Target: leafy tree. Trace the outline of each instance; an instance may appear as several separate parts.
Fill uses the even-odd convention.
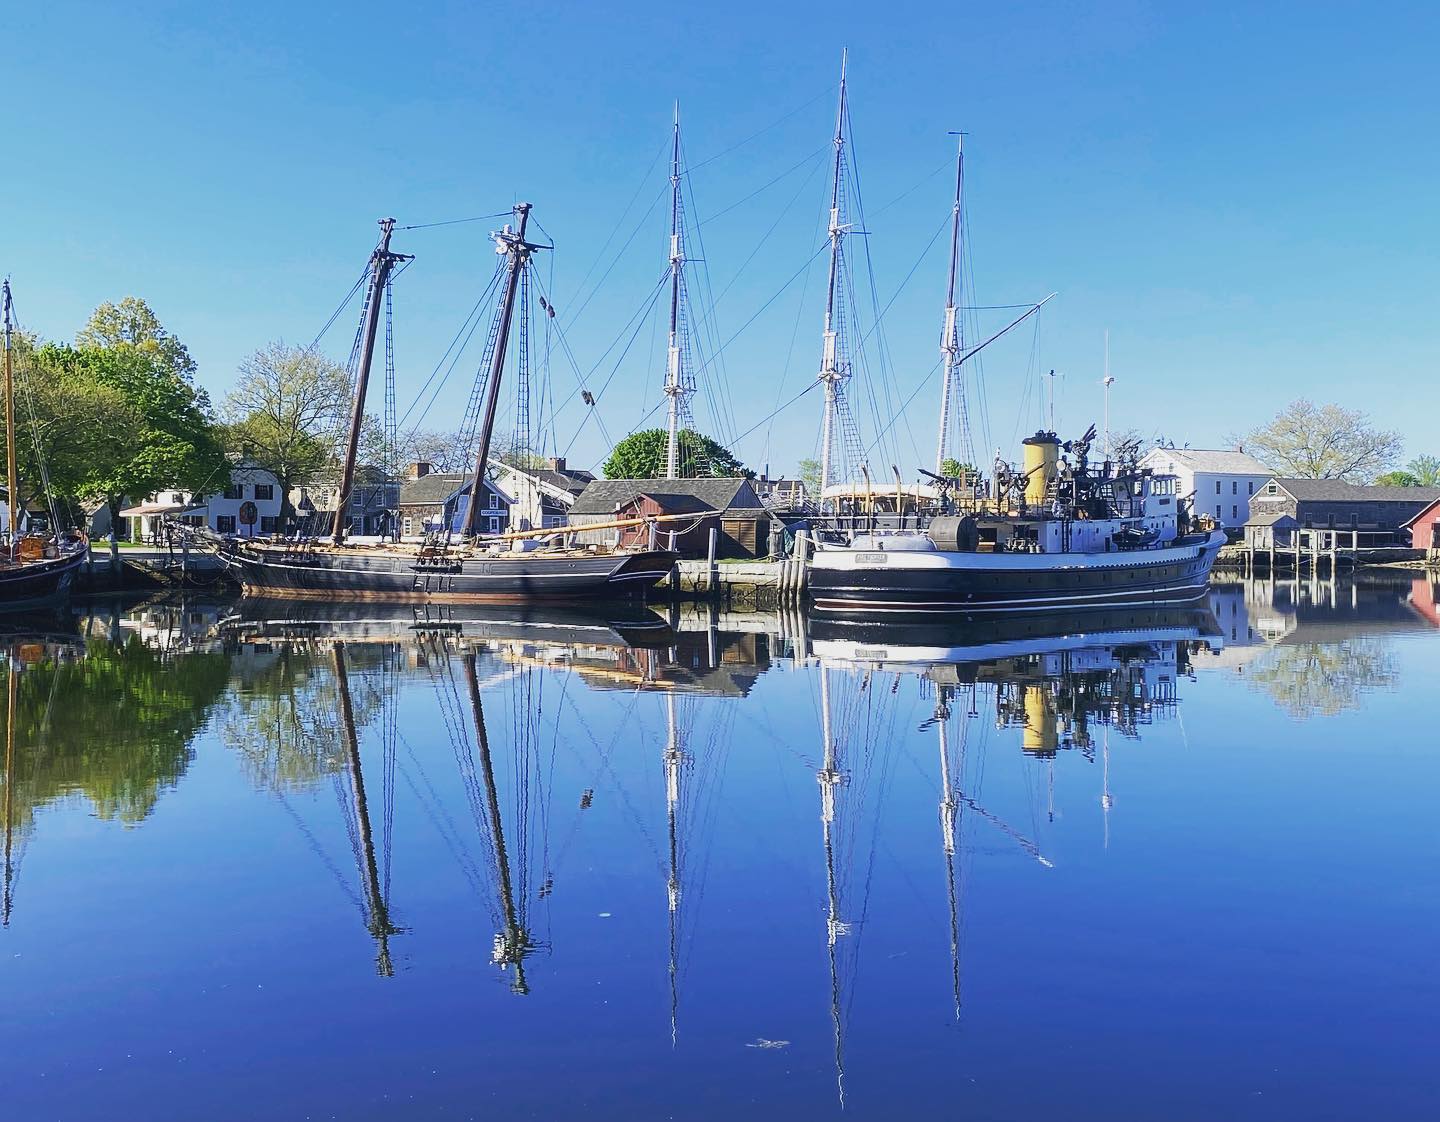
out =
[[[664,476],[667,432],[657,428],[633,433],[617,444],[602,469],[607,478],[632,479],[660,478]],[[709,437],[686,428],[678,433],[680,474],[684,478],[754,476],[731,452]]]
[[[26,670],[18,686],[15,777],[25,820],[37,807],[81,793],[89,799],[99,817],[134,824],[148,816],[163,790],[175,786],[193,757],[189,742],[206,723],[209,711],[222,694],[229,679],[229,655],[217,653],[191,653],[168,659],[133,635],[119,643],[92,638],[79,659],[47,661]]]
[[[192,384],[188,375],[178,373],[162,352],[151,347],[121,342],[104,347],[87,347],[76,352],[78,360],[98,384],[122,394],[132,419],[123,431],[123,452],[118,458],[92,462],[78,490],[82,497],[104,500],[115,525],[126,495],[138,499],[169,487],[202,494],[228,482],[228,466],[217,428],[210,417],[208,398]]]
[[[292,488],[311,482],[333,461],[335,437],[345,420],[350,394],[346,371],[313,348],[295,348],[276,341],[259,350],[241,363],[239,382],[226,400],[225,411],[231,444],[257,465],[275,474],[282,494],[282,520],[293,516],[289,495]]]
[[[158,318],[143,299],[130,296],[124,298],[117,304],[106,302],[97,308],[84,328],[77,334],[76,347],[84,349],[110,349],[132,347],[152,356],[176,377],[188,381],[196,374],[196,365],[182,342],[163,327]]]
[[[141,417],[121,390],[97,378],[91,358],[70,346],[48,343],[36,347],[34,339],[22,339],[15,347],[14,361],[17,385],[17,454],[22,502],[27,503],[40,495],[47,472],[52,498],[64,502],[92,492],[92,483],[99,475],[115,470],[126,459],[131,435],[141,424]]]
[[[955,458],[951,457],[942,460],[940,474],[949,478],[961,478],[973,474],[977,471],[974,466],[967,463],[963,463]]]
[[[1393,462],[1399,453],[1402,443],[1399,434],[1375,429],[1364,414],[1332,404],[1317,406],[1303,399],[1293,402],[1269,424],[1250,433],[1244,443],[1281,474],[1295,477],[1366,482]]]
[[[1393,470],[1378,476],[1375,481],[1377,485],[1408,487],[1421,486],[1418,477],[1406,470]]]
[[[798,467],[798,476],[805,486],[807,494],[812,501],[818,501],[820,494],[821,471],[822,467],[821,461],[811,458],[799,460]]]
[[[1415,476],[1417,485],[1424,486],[1440,486],[1440,457],[1424,454],[1415,457],[1406,465],[1406,469]]]

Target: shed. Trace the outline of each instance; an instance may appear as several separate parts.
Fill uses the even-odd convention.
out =
[[[1353,532],[1360,547],[1380,547],[1406,543],[1405,527],[1440,497],[1440,488],[1358,485],[1340,481],[1276,477],[1270,480],[1256,493],[1251,503],[1252,518],[1273,513],[1290,514],[1303,529],[1337,529]]]
[[[569,511],[568,525],[576,530],[577,542],[601,545],[647,545],[649,526],[588,530],[585,526],[637,517],[655,517],[663,515],[694,515],[694,519],[659,524],[659,534],[667,536],[672,529],[677,533],[676,546],[682,557],[698,558],[706,556],[710,528],[718,530],[717,556],[721,558],[755,558],[769,555],[773,515],[764,508],[749,479],[741,477],[688,479],[597,480],[589,483]]]

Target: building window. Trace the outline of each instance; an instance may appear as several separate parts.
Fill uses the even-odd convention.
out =
[[[1217,495],[1221,493],[1222,485],[1221,481],[1217,479],[1215,482],[1215,492]]]
[[[1220,504],[1216,504],[1215,509],[1215,515],[1217,520],[1220,520],[1222,517],[1222,507]]]
[[[271,500],[274,496],[274,489],[272,484],[256,484],[254,487],[254,498],[258,500]]]
[[[216,530],[221,533],[232,534],[235,532],[236,520],[234,516],[221,515],[216,517]]]
[[[408,536],[412,534],[413,523],[411,518],[407,516],[402,520],[402,531],[403,535]]]
[[[488,505],[489,509],[497,509],[499,504],[497,496],[494,492],[490,492],[488,496]]]
[[[1232,495],[1238,494],[1238,481],[1232,481]]]
[[[488,519],[489,532],[492,534],[498,534],[500,531],[500,518],[492,517]]]
[[[224,494],[224,498],[232,500],[244,499],[244,483],[230,483],[225,489]]]
[[[1358,513],[1352,513],[1350,517],[1350,524],[1352,529],[1358,529],[1359,523],[1359,517]]]
[[[1238,506],[1232,505],[1232,519],[1238,519]]]
[[[1266,494],[1273,495],[1278,493],[1278,484],[1272,481],[1266,485]]]
[[[1247,483],[1248,490],[1248,494],[1253,496],[1255,488],[1255,484],[1253,480],[1252,480]]]
[[[273,516],[261,516],[259,522],[259,526],[261,534],[271,534],[275,533],[277,525],[277,519]]]

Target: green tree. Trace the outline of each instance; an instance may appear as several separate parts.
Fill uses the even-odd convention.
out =
[[[1376,484],[1386,486],[1415,487],[1420,485],[1420,480],[1411,472],[1404,470],[1393,470],[1382,474],[1375,479]]]
[[[798,467],[798,476],[805,486],[807,495],[811,501],[818,501],[820,497],[821,461],[811,458],[799,460]]]
[[[1407,470],[1414,475],[1417,485],[1424,486],[1440,486],[1440,457],[1427,454],[1417,456],[1406,465]]]
[[[14,347],[18,405],[16,450],[20,479],[21,501],[27,504],[39,495],[48,476],[51,500],[67,503],[88,492],[96,474],[112,471],[125,459],[131,434],[142,420],[122,391],[96,378],[93,361],[85,354],[67,345],[48,343],[36,347],[34,339],[23,339]]]
[[[657,428],[633,433],[617,444],[602,469],[608,479],[637,479],[660,478],[665,472],[667,432]],[[680,474],[684,478],[754,476],[731,452],[709,437],[686,428],[678,433]]]
[[[951,457],[943,460],[941,464],[940,474],[948,478],[961,478],[975,473],[976,470],[972,464],[964,463],[955,458]]]
[[[236,387],[227,398],[224,411],[232,447],[242,452],[248,460],[276,475],[282,495],[282,521],[293,517],[289,494],[294,487],[311,482],[333,462],[336,437],[345,423],[350,395],[347,372],[313,348],[295,348],[274,341],[242,362]]]
[[[173,658],[162,655],[131,634],[124,642],[89,639],[80,658],[48,661],[27,668],[18,685],[15,777],[25,820],[35,808],[79,792],[89,799],[99,817],[134,824],[146,818],[164,790],[174,786],[192,761],[191,740],[206,723],[229,678],[229,655],[217,653],[189,653]]]
[[[1332,404],[1318,406],[1304,399],[1293,402],[1269,424],[1245,436],[1244,444],[1283,476],[1367,482],[1386,469],[1398,456],[1401,446],[1400,434],[1375,429],[1364,414]]]
[[[104,501],[115,525],[125,497],[142,498],[169,487],[200,494],[215,490],[228,481],[228,466],[217,428],[209,414],[208,399],[155,348],[122,342],[107,346],[80,349],[77,356],[98,384],[122,394],[132,420],[124,431],[123,453],[117,458],[92,463],[80,487],[80,496]]]
[[[87,324],[77,335],[76,346],[82,349],[112,349],[125,347],[134,348],[150,355],[178,378],[188,381],[196,374],[196,366],[184,344],[165,329],[153,311],[143,299],[131,296],[123,298],[118,304],[106,302],[97,307]]]

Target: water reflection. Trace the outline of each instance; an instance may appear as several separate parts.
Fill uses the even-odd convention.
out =
[[[424,993],[438,1008],[462,975],[437,932],[485,945],[515,1037],[529,1029],[572,1046],[592,987],[625,980],[611,1014],[642,1005],[646,1033],[664,1022],[676,1072],[687,1071],[686,1043],[710,1050],[730,1004],[742,1005],[757,1049],[793,1049],[795,1071],[821,1063],[840,1107],[883,1088],[888,1002],[923,1021],[934,1004],[951,1026],[973,1027],[997,1002],[976,961],[975,932],[1005,918],[973,905],[975,861],[986,860],[982,892],[1021,866],[1053,894],[1088,861],[1125,859],[1123,844],[1109,852],[1113,765],[1128,775],[1142,767],[1123,747],[1184,737],[1179,717],[1201,674],[1240,678],[1236,692],[1293,716],[1340,713],[1397,684],[1405,668],[1396,637],[1435,627],[1433,581],[1411,575],[1385,582],[1218,585],[1211,608],[1120,611],[898,628],[776,617],[551,614],[201,603],[103,607],[0,634],[8,657],[4,797],[5,923],[40,811],[83,805],[98,818],[139,825],[208,746],[288,824],[284,860],[334,882],[354,913],[318,897],[297,923],[334,912],[355,958],[330,963],[335,981],[377,994]],[[631,906],[598,913],[621,932],[619,953],[593,926],[602,891]],[[620,1026],[614,1044],[637,1067],[657,1062]],[[1081,841],[1064,830],[1068,796],[1088,810]],[[862,944],[882,968],[883,989],[861,985]],[[706,903],[707,881],[719,867],[721,899]],[[753,994],[732,981],[753,967]],[[1161,752],[1151,776],[1175,762]],[[503,1060],[525,1062],[502,1042]]]

